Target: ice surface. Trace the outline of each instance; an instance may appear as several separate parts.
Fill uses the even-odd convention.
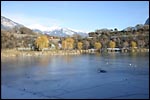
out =
[[[148,99],[149,97],[149,56],[138,56],[134,57],[127,55],[122,55],[118,55],[100,56],[89,55],[75,56],[62,56],[44,57],[32,58],[28,57],[26,58],[6,59],[2,59],[2,82],[1,84],[2,88],[1,92],[2,96],[2,99],[7,98],[14,98],[12,99],[19,98],[55,98],[59,99],[68,98],[75,98],[79,99],[84,98],[84,99],[88,98],[93,99],[91,98],[108,99],[118,99],[116,98],[125,99],[135,98]],[[106,73],[98,73],[96,69],[101,68],[107,71]]]

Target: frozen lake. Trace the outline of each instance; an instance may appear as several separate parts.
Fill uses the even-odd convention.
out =
[[[145,98],[149,99],[149,53],[137,54],[130,54],[110,53],[112,54],[100,55],[86,55],[66,56],[32,57],[5,58],[1,58],[1,87],[2,85],[1,92],[2,98],[61,98],[85,98],[83,99],[92,98],[108,99],[110,98],[114,99],[115,98],[141,98],[145,99]],[[99,68],[108,71],[105,73],[97,73]]]

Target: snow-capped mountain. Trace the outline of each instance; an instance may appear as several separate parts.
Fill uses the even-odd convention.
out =
[[[1,16],[1,29],[8,30],[8,29],[17,28],[24,27],[24,26],[9,19],[5,17]]]
[[[83,32],[78,32],[71,30],[67,28],[58,28],[60,29],[56,28],[58,29],[54,29],[50,31],[45,31],[43,32],[52,36],[57,36],[61,37],[72,36],[75,34],[77,34],[81,36],[81,37],[85,37],[89,35],[88,34]]]
[[[45,31],[49,31],[51,29],[49,27],[43,26],[39,24],[32,24],[34,25],[26,26],[29,28],[33,30]]]
[[[88,34],[87,33],[79,32],[74,31],[67,28],[58,28],[60,29],[56,28],[58,29],[54,29],[50,31],[45,31],[43,32],[52,36],[57,36],[61,37],[72,36],[75,34],[78,34],[82,36],[83,37],[87,36]]]
[[[43,26],[38,24],[29,26],[27,26],[35,32],[37,32],[50,35],[53,36],[64,37],[69,36],[73,36],[74,34],[78,34],[82,36],[83,37],[89,36],[88,35],[88,34],[84,32],[76,31],[72,30],[74,29],[67,28],[63,28],[58,26],[48,27]]]
[[[56,29],[51,31],[45,31],[42,33],[48,34],[52,36],[65,37],[70,35],[67,35],[63,30],[63,28],[60,29]]]
[[[42,33],[44,32],[38,29],[32,29],[33,32],[44,34]]]

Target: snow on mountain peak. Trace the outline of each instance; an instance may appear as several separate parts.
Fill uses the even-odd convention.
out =
[[[88,35],[88,32],[80,30],[73,29],[71,28],[66,28],[68,29],[76,32],[87,33]]]
[[[19,27],[23,27],[23,25],[17,23],[5,17],[1,16],[1,25],[4,27],[10,28]]]
[[[49,28],[49,31],[60,30],[63,28],[59,26],[53,26]]]
[[[67,35],[72,36],[74,34],[78,34],[87,36],[88,34],[87,33],[82,31],[78,31],[73,29],[62,27],[54,25],[56,26],[53,26],[49,27],[38,24],[36,24],[28,26],[29,28],[33,30],[38,30],[43,32],[41,33],[46,33],[47,34],[57,36],[69,36]]]
[[[39,24],[34,24],[26,27],[29,27],[27,28],[34,29],[38,29],[42,31],[48,31],[49,29],[49,27],[43,26]]]
[[[38,24],[32,24],[34,25],[29,25],[28,28],[33,29],[38,29],[42,31],[50,31],[63,29],[61,28],[62,27],[56,26],[49,27]]]

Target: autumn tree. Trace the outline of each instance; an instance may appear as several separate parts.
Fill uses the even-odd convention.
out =
[[[102,46],[100,42],[95,42],[94,47],[96,50],[100,50]]]
[[[77,46],[79,50],[82,50],[83,46],[83,43],[82,42],[78,42]]]
[[[66,46],[66,41],[64,39],[62,42],[62,49],[67,49]]]
[[[135,41],[131,41],[131,47],[133,48],[137,47],[137,43]]]
[[[116,45],[115,41],[112,41],[112,39],[109,43],[109,47],[111,48],[115,48],[116,46]]]
[[[35,40],[35,44],[38,50],[43,50],[43,48],[48,48],[49,44],[49,40],[48,40],[47,36],[43,35],[41,36],[40,36]]]
[[[136,49],[137,51],[136,46],[137,48],[137,43],[136,42],[132,40],[131,43],[131,52],[135,52]]]
[[[67,38],[66,39],[62,41],[62,48],[65,49],[69,49],[69,50],[74,48],[74,39],[73,39],[69,37]]]

